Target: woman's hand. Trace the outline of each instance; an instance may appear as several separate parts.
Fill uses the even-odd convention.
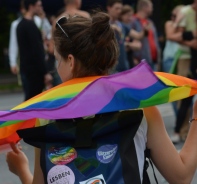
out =
[[[10,171],[18,176],[20,175],[20,172],[29,168],[29,163],[27,158],[25,154],[24,155],[24,151],[23,153],[20,148],[13,143],[10,144],[10,145],[13,151],[9,152],[8,152],[6,160],[8,164],[9,169]]]
[[[22,150],[23,149],[19,146],[17,146],[13,143],[10,144],[10,145],[13,151],[9,152],[8,152],[6,160],[10,171],[19,177],[22,182],[22,184],[31,184],[33,180],[33,177],[29,169],[29,162],[26,156]]]

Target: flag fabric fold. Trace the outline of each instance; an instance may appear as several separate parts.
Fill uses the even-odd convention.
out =
[[[42,93],[10,110],[4,111],[0,111],[0,145],[6,144],[10,142],[17,142],[19,138],[16,133],[17,130],[27,128],[33,127],[38,119],[38,118],[55,120],[56,119],[62,119],[75,118],[116,111],[141,108],[162,104],[182,99],[197,94],[197,81],[171,74],[159,72],[154,73],[146,62],[142,62],[137,66],[131,70],[108,76],[101,76],[81,78],[71,80]]]

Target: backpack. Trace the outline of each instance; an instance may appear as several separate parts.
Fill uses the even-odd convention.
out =
[[[137,157],[134,140],[134,137],[142,121],[143,115],[143,110],[133,110],[129,111],[115,112],[96,115],[92,118],[83,118],[58,120],[45,126],[27,129],[18,131],[19,136],[27,143],[41,149],[41,166],[46,184],[106,184],[146,184],[150,183],[146,170],[148,165],[146,159],[145,160],[143,178],[143,182],[141,182]]]

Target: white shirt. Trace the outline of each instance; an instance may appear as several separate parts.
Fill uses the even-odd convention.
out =
[[[143,172],[145,159],[144,156],[144,151],[146,150],[147,138],[148,125],[146,120],[145,115],[144,115],[143,119],[139,128],[138,129],[134,138],[134,141],[137,155],[139,170],[141,181],[142,183],[143,179]]]
[[[19,23],[22,19],[23,18],[18,18],[18,19],[12,22],[10,30],[9,50],[8,55],[9,53],[9,57],[10,65],[11,67],[15,67],[17,66],[18,50],[17,33],[16,34],[17,27]],[[48,39],[50,39],[51,31],[51,26],[49,22],[46,18],[44,19],[39,18],[41,17],[35,16],[34,17],[34,21],[38,28],[43,30]]]
[[[9,47],[9,53],[8,51],[9,56],[10,66],[13,67],[17,66],[18,50],[18,46],[17,37],[16,30],[18,25],[21,20],[21,18],[18,18],[18,19],[12,22],[10,30],[10,34]]]
[[[51,36],[51,31],[52,27],[47,18],[41,19],[40,17],[36,16],[34,16],[34,21],[38,28],[44,32],[45,36],[49,39],[50,39],[49,36],[50,34]]]

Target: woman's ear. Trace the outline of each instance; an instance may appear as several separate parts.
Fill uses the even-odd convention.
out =
[[[71,54],[69,54],[68,57],[68,61],[66,62],[69,62],[69,66],[71,71],[73,71],[75,66],[75,59],[73,55]]]

